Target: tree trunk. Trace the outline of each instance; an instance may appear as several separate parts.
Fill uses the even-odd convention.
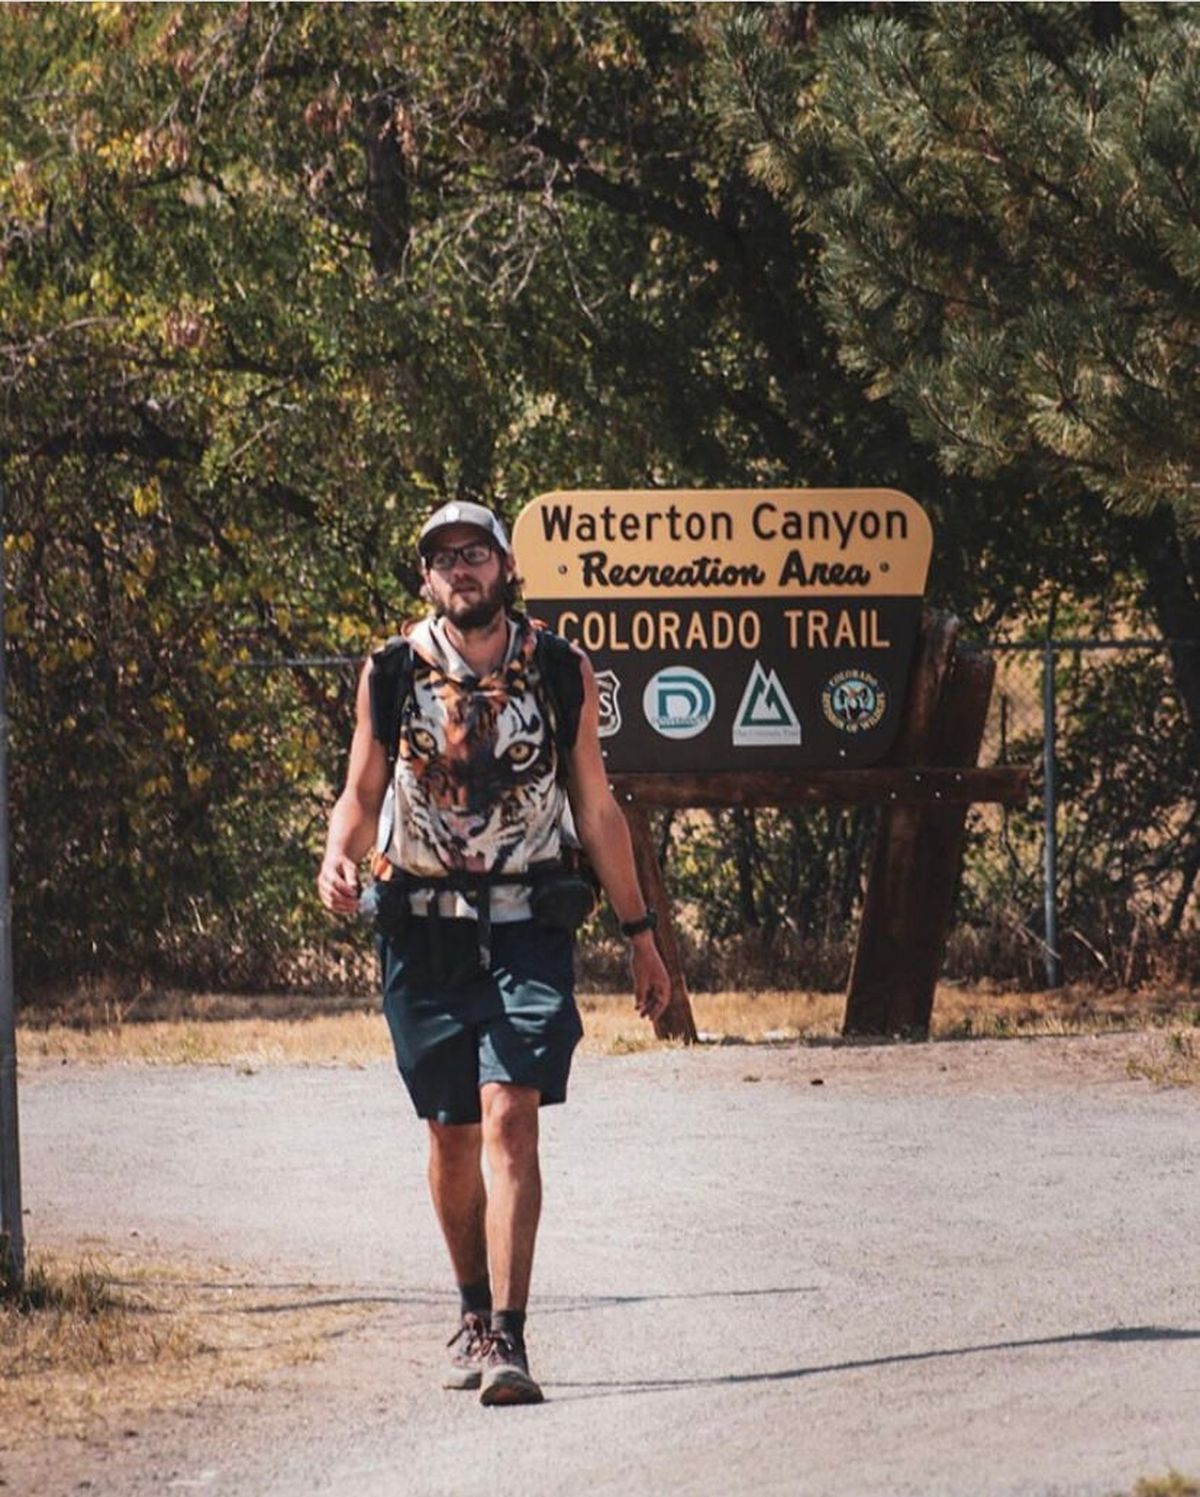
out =
[[[755,897],[753,870],[758,858],[758,852],[754,809],[739,807],[733,810],[735,858],[737,876],[739,912],[744,927],[757,929],[760,923]]]
[[[1178,688],[1193,740],[1200,746],[1200,542],[1181,540],[1173,515],[1164,509],[1137,528],[1143,539],[1139,550],[1147,581],[1143,599],[1164,639],[1177,642],[1168,646],[1173,678]]]
[[[408,244],[410,229],[409,190],[403,146],[398,134],[396,116],[397,100],[390,94],[383,94],[369,101],[363,109],[364,141],[370,256],[375,275],[382,279],[399,270]]]

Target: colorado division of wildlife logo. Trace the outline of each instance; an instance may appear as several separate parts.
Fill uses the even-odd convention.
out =
[[[660,669],[647,683],[643,696],[643,710],[648,723],[661,735],[670,739],[690,739],[703,732],[712,720],[715,709],[715,695],[709,680],[698,671],[683,665]]]
[[[875,728],[883,718],[887,707],[887,694],[878,678],[870,672],[862,669],[846,669],[838,672],[830,678],[821,694],[822,707],[826,718],[833,726],[846,733],[858,733]]]
[[[622,722],[618,701],[618,695],[621,683],[613,670],[597,671],[594,677],[597,689],[599,716],[599,737],[604,738],[612,736],[619,732]]]

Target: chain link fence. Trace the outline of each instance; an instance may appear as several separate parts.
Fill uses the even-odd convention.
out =
[[[1198,883],[1200,879],[1200,770],[1172,666],[1171,652],[1200,650],[1200,641],[1054,638],[1037,641],[982,643],[997,663],[996,679],[980,763],[1031,765],[1031,797],[1023,808],[978,806],[969,814],[967,852],[947,970],[965,977],[1055,988],[1065,980],[1099,981],[1122,987],[1195,980]],[[747,847],[768,863],[766,812],[747,843],[747,814],[728,813],[731,856],[707,863],[708,877],[752,884],[744,866]],[[661,844],[669,877],[693,903],[704,875],[688,862],[694,850],[682,821],[662,827]],[[339,680],[343,700],[351,699],[358,660],[332,655],[288,662],[289,669]],[[865,848],[872,819],[832,812],[842,833],[830,837],[842,854],[849,836]],[[726,889],[734,921],[756,909],[752,888],[735,897]],[[811,860],[821,846],[796,836],[798,813],[789,813],[781,837],[791,834]],[[757,907],[780,903],[778,887],[763,887]],[[843,961],[847,931],[840,949],[829,952],[830,970]],[[850,871],[860,883],[867,864],[858,856]],[[248,665],[278,669],[279,662],[261,661]]]
[[[1200,870],[1200,768],[1171,659],[1200,649],[1200,641],[1057,638],[1034,642],[990,642],[981,646],[995,656],[997,672],[981,763],[1028,763],[1033,769],[1031,798],[1022,808],[981,807],[973,809],[959,916],[975,930],[1007,931],[1010,953],[995,976],[1019,976],[1055,988],[1065,979],[1088,977],[1128,987],[1149,980],[1194,980],[1198,874]],[[1012,942],[1025,956],[1014,964]]]
[[[23,992],[74,1001],[81,978],[139,993],[157,987],[219,992],[364,993],[372,986],[373,952],[361,926],[329,921],[314,896],[315,870],[332,800],[343,782],[361,657],[252,658],[211,663],[192,694],[179,691],[177,662],[154,694],[137,678],[98,694],[89,659],[55,698],[22,663],[16,804],[22,809],[15,907]],[[1074,982],[1184,990],[1200,982],[1200,759],[1178,684],[1197,642],[1062,639],[985,643],[998,668],[981,762],[1030,764],[1033,790],[1026,807],[972,807],[953,929],[944,968],[947,981],[992,981],[1027,990]],[[753,990],[789,983],[816,991],[843,988],[852,957],[878,808],[821,806],[808,809],[738,808],[657,815],[654,828],[681,930],[688,981],[694,990]],[[604,991],[627,981],[625,948],[604,912],[584,941],[581,981]],[[73,745],[85,728],[91,756],[83,763]]]

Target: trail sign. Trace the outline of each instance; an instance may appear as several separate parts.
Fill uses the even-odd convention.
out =
[[[549,493],[530,502],[517,519],[512,536],[530,613],[587,651],[598,674],[603,747],[610,772],[763,770],[872,765],[883,757],[894,740],[917,632],[932,543],[929,519],[914,499],[893,490],[578,491]]]

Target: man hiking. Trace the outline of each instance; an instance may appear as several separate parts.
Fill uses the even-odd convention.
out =
[[[583,1030],[573,996],[573,928],[587,915],[592,892],[564,859],[563,819],[568,806],[577,836],[631,944],[636,1009],[650,1021],[663,1014],[670,984],[653,938],[655,919],[639,888],[627,824],[611,793],[599,744],[597,688],[587,657],[512,609],[517,570],[504,524],[481,504],[443,504],[424,524],[418,542],[425,596],[433,611],[373,656],[361,675],[346,784],[332,812],[317,891],[329,910],[352,915],[360,907],[358,864],[375,847],[374,885],[383,1000],[400,1072],[430,1135],[429,1186],[461,1296],[461,1324],[453,1339],[443,1386],[479,1390],[483,1404],[541,1402],[542,1392],[528,1370],[524,1326],[541,1195],[538,1143],[538,1106],[565,1101],[570,1060]]]

